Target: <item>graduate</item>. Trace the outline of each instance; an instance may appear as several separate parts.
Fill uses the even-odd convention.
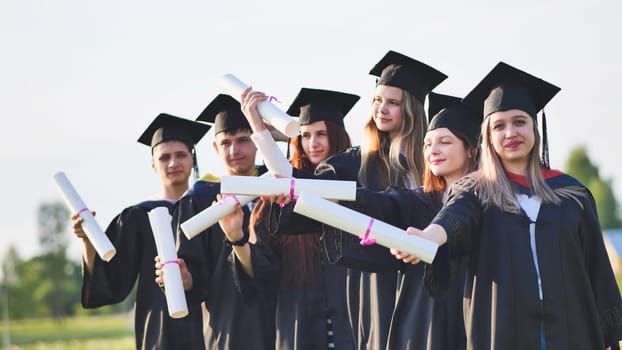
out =
[[[428,115],[432,116],[424,140],[423,152],[425,160],[424,185],[410,190],[388,189],[384,192],[373,192],[361,187],[357,192],[357,203],[363,212],[373,213],[374,217],[399,227],[412,226],[422,228],[428,225],[444,203],[451,184],[476,169],[478,163],[479,145],[479,128],[481,121],[481,113],[476,113],[462,104],[459,98],[430,92],[428,102]],[[423,285],[424,272],[423,264],[415,265],[402,263],[398,267],[400,271],[396,304],[392,317],[387,349],[465,349],[466,343],[462,312],[462,289],[458,281],[442,296],[435,295],[433,300]],[[450,274],[448,265],[437,264],[438,274]],[[464,262],[454,267],[453,275],[459,276],[464,267]],[[436,256],[442,256],[448,253],[442,246]],[[401,259],[402,252],[392,250],[397,259]]]
[[[347,316],[346,301],[346,271],[344,267],[331,264],[327,261],[321,246],[321,224],[293,213],[293,203],[283,206],[268,200],[262,200],[257,203],[251,218],[251,228],[257,236],[257,243],[251,246],[251,264],[256,284],[275,287],[277,296],[276,327],[276,349],[354,349],[354,341]],[[288,110],[287,114],[299,117],[300,135],[290,141],[293,151],[291,163],[295,168],[312,173],[317,165],[331,155],[351,147],[350,139],[344,127],[343,119],[358,100],[359,96],[336,91],[302,88]],[[265,93],[247,90],[242,94],[242,104],[255,132],[260,133],[265,129],[256,105],[266,99]],[[221,221],[226,232],[241,229],[228,223],[228,219]]]
[[[454,183],[446,205],[424,230],[409,227],[408,231],[447,246],[448,254],[444,260],[437,257],[433,263],[455,263],[460,256],[468,256],[463,296],[467,349],[596,349],[617,348],[622,335],[622,305],[619,291],[606,253],[593,197],[588,189],[571,176],[549,168],[545,117],[543,112],[542,134],[543,156],[539,155],[541,135],[538,129],[537,115],[560,89],[552,84],[501,62],[463,99],[465,103],[483,109],[482,138],[482,154],[478,171]],[[445,279],[441,276],[427,280],[429,289],[439,293],[444,287],[433,283]],[[401,256],[404,262],[418,262],[417,257],[407,254]]]
[[[161,192],[150,199],[124,209],[120,214],[115,217],[106,229],[106,234],[117,250],[116,254],[109,263],[101,260],[86,237],[82,228],[82,219],[76,215],[72,216],[74,233],[83,240],[83,267],[82,304],[85,308],[94,308],[121,302],[129,295],[136,283],[137,285],[134,321],[136,349],[170,349],[191,348],[203,343],[200,309],[189,308],[190,315],[176,320],[168,316],[165,295],[153,280],[154,258],[157,254],[155,243],[147,213],[153,208],[162,206],[167,207],[171,213],[176,202],[188,188],[188,179],[193,168],[197,171],[194,146],[209,129],[209,126],[166,114],[160,114],[149,126],[137,141],[150,147],[152,154],[151,165],[161,182]]]
[[[330,157],[316,168],[315,177],[329,179],[356,180],[358,185],[374,191],[383,191],[389,186],[410,189],[422,184],[424,164],[422,152],[423,139],[427,126],[427,119],[423,104],[428,93],[445,79],[446,75],[427,65],[397,52],[390,51],[371,69],[370,74],[378,77],[372,104],[372,114],[365,125],[361,147],[354,147]],[[357,237],[324,226],[325,244],[329,259],[349,267],[347,271],[348,311],[358,349],[385,349],[395,302],[397,279],[397,262],[384,247],[360,245]],[[304,174],[295,172],[294,177],[304,177]],[[383,259],[385,263],[377,264],[377,259]],[[376,270],[377,266],[382,266],[382,270]]]
[[[243,269],[236,256],[250,249],[248,242],[254,240],[246,228],[240,237],[233,238],[225,235],[218,225],[214,225],[191,240],[187,239],[180,226],[183,222],[212,205],[220,191],[220,181],[218,177],[209,173],[201,177],[179,201],[172,221],[177,233],[178,256],[187,268],[188,281],[184,283],[191,297],[188,302],[193,304],[204,302],[206,310],[204,324],[205,348],[210,349],[274,349],[274,298],[268,297],[252,288],[241,288],[245,281],[236,279],[237,276],[247,276],[243,273],[234,273],[234,269]],[[213,123],[214,135],[213,148],[224,165],[226,175],[245,176],[257,175],[263,171],[255,166],[256,147],[250,138],[251,129],[240,109],[240,104],[230,96],[221,94],[210,103],[196,120]],[[247,227],[252,203],[242,208],[244,227]],[[163,282],[161,264],[159,264],[156,273],[158,284]],[[195,348],[204,346],[195,344]]]

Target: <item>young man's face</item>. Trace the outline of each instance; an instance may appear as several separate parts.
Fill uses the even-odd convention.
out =
[[[167,141],[159,144],[154,147],[151,163],[153,168],[160,178],[161,182],[167,187],[172,186],[188,185],[188,181],[193,165],[193,161],[192,156],[185,144],[179,141]]]
[[[242,129],[233,133],[221,132],[215,135],[215,139],[213,145],[218,156],[226,166],[226,175],[250,176],[254,173],[255,165],[255,157],[257,149],[250,136],[252,131],[246,129]]]

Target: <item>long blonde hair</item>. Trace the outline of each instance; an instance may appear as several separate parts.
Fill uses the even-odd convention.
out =
[[[364,134],[361,146],[361,165],[358,175],[359,182],[364,186],[374,190],[383,190],[390,185],[402,188],[412,188],[423,183],[424,155],[420,152],[427,127],[427,120],[423,104],[410,93],[402,89],[403,96],[400,108],[403,116],[399,135],[391,141],[388,133],[377,129],[372,115],[364,127]],[[404,156],[405,164],[401,161],[401,156]]]
[[[501,161],[491,142],[490,119],[490,115],[484,118],[481,127],[482,139],[480,163],[478,172],[476,175],[476,181],[472,182],[481,201],[484,206],[495,206],[507,212],[516,213],[520,212],[520,207],[518,203],[510,181],[507,176]],[[534,145],[529,154],[529,159],[527,165],[527,172],[526,180],[534,195],[539,196],[543,202],[548,203],[559,204],[561,200],[559,196],[568,197],[575,195],[579,195],[579,191],[553,191],[545,181],[541,172],[541,162],[539,154],[540,142],[541,139],[535,119],[533,119]]]

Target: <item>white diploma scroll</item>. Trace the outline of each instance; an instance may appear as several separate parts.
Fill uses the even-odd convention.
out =
[[[223,176],[221,179],[221,193],[226,194],[232,194],[262,196],[285,194],[297,196],[304,192],[328,199],[348,201],[354,201],[356,198],[356,181],[350,181],[288,178],[271,178],[240,176]]]
[[[361,213],[324,199],[315,196],[308,193],[304,193],[299,196],[294,207],[294,212],[336,228],[358,236],[365,236],[370,239],[374,240],[379,244],[388,248],[392,248],[407,252],[415,255],[427,263],[432,263],[439,245],[434,242],[430,241],[417,236],[407,234],[404,230],[375,219]]]
[[[241,207],[249,203],[257,197],[255,196],[243,196],[227,195],[220,201],[213,204],[182,223],[181,226],[182,231],[188,239],[192,239],[199,234],[218,222],[222,218],[228,215],[234,211],[237,199]]]
[[[171,225],[171,217],[166,207],[157,207],[149,211],[148,215],[160,261],[164,266],[162,267],[164,280],[164,289],[169,315],[173,318],[180,318],[184,317],[188,314],[188,310],[179,266],[177,262],[176,250],[173,233]]]
[[[108,262],[115,256],[116,250],[105,233],[96,221],[91,211],[86,205],[77,192],[72,184],[63,172],[58,172],[53,176],[53,180],[59,191],[65,203],[72,214],[78,214],[83,220],[82,227],[87,237],[102,260]]]
[[[265,129],[263,131],[254,133],[250,136],[262,156],[265,164],[270,173],[276,173],[285,176],[292,176],[292,166],[287,159],[273,138],[269,130]]]
[[[276,106],[269,101],[262,101],[257,107],[259,112],[264,120],[265,120],[288,137],[293,137],[298,135],[299,131],[299,123]],[[222,78],[219,85],[221,90],[235,99],[239,101],[242,93],[249,85],[243,82],[233,75],[231,74],[225,74]]]

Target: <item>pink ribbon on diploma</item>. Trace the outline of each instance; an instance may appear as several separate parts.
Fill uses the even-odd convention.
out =
[[[76,214],[78,217],[82,212],[87,211],[88,211],[88,208],[83,208],[79,210]]]
[[[227,198],[233,198],[233,199],[237,204],[241,206],[241,204],[238,199],[236,195],[230,194],[226,194],[222,195],[222,200],[218,203],[221,204]]]
[[[295,195],[295,178],[292,177],[290,181],[290,196],[293,201],[296,201],[298,198],[299,197]],[[283,208],[285,204],[283,203],[285,202],[280,202],[282,203],[279,203],[280,208]]]
[[[169,260],[161,263],[162,267],[163,267],[168,264],[179,264],[179,263],[177,259],[173,260]]]
[[[369,238],[369,233],[370,235],[371,228],[374,222],[374,218],[371,218],[369,222],[368,226],[364,234],[360,239],[360,245],[364,246],[368,246],[372,245],[376,243],[376,240],[372,238]]]

